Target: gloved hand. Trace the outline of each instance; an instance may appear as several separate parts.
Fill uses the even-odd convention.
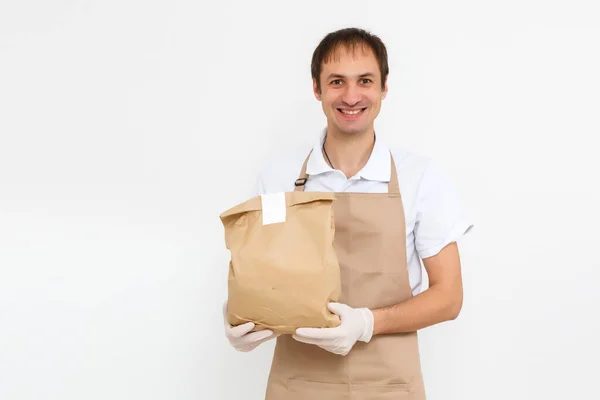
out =
[[[223,308],[223,312],[225,335],[232,346],[237,350],[243,352],[247,352],[252,350],[262,343],[278,336],[279,335],[270,330],[265,330],[249,333],[255,327],[255,323],[249,322],[233,327],[228,323],[227,314],[227,302],[225,302]]]
[[[352,308],[347,305],[339,303],[328,303],[328,309],[341,317],[341,324],[334,328],[298,328],[293,338],[301,342],[316,345],[332,353],[343,355],[347,355],[357,341],[370,342],[373,333],[374,319],[372,312],[367,308]]]

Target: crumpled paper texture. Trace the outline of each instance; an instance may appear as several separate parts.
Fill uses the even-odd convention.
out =
[[[340,269],[333,245],[335,230],[333,209],[334,195],[328,192],[285,192],[286,210],[286,222],[263,225],[261,196],[257,196],[226,211],[220,215],[225,231],[225,243],[231,254],[228,278],[228,319],[232,327],[252,320],[256,325],[255,330],[270,329],[279,334],[292,334],[299,327],[325,328],[339,326],[340,318],[328,310],[327,303],[340,301],[341,289]]]

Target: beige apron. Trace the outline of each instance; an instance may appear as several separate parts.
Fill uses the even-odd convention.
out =
[[[385,400],[390,399],[425,400],[425,394],[420,362],[417,332],[398,334],[374,335],[369,343],[357,342],[348,355],[342,356],[331,353],[317,346],[298,342],[289,335],[278,336],[266,392],[266,400]],[[335,193],[336,199],[334,203],[335,233],[334,246],[341,266],[342,289],[341,302],[353,307],[379,308],[404,301],[412,296],[407,270],[405,218],[395,165],[392,157],[390,182],[388,186],[388,193]],[[308,178],[306,172],[307,158],[302,168],[295,190],[304,190],[304,184]]]

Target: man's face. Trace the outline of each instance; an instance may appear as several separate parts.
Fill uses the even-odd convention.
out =
[[[320,94],[317,88],[316,82],[313,82],[313,89],[316,97],[321,103],[328,122],[328,130],[334,130],[338,133],[352,135],[360,134],[374,129],[374,120],[378,116],[382,101],[387,93],[387,82],[383,91],[381,77],[377,60],[373,52],[368,48],[357,45],[353,51],[345,47],[337,48],[335,56],[323,65],[320,77],[321,89]]]

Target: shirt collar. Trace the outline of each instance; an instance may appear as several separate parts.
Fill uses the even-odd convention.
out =
[[[382,141],[380,137],[377,137],[371,154],[369,159],[365,165],[356,175],[364,179],[385,182],[389,182],[391,169],[391,158],[389,148]],[[322,174],[327,172],[334,171],[325,160],[322,151],[322,147],[325,139],[326,129],[323,129],[317,142],[313,148],[308,161],[306,171],[308,175],[315,175]]]

